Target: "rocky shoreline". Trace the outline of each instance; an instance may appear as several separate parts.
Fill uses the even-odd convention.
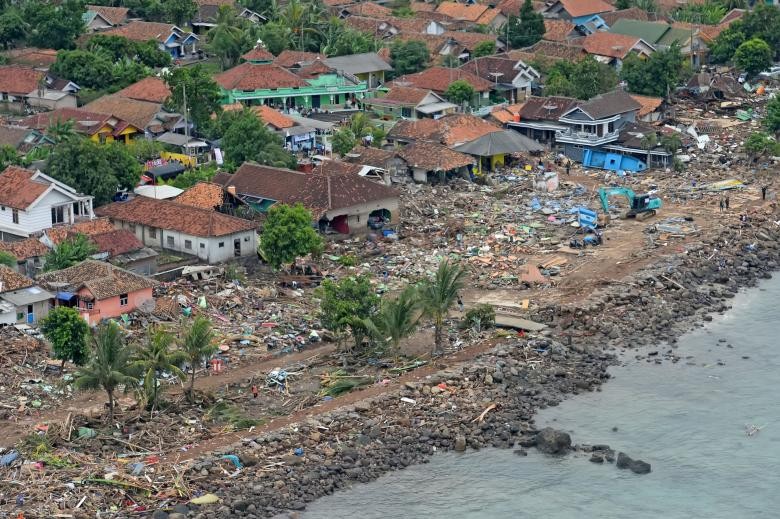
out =
[[[680,335],[704,321],[712,320],[711,312],[724,312],[739,288],[755,286],[760,279],[769,278],[780,260],[780,231],[771,219],[754,219],[751,226],[724,227],[716,234],[686,246],[684,252],[665,257],[620,283],[596,290],[584,306],[549,305],[530,318],[550,324],[550,331],[534,338],[506,340],[472,361],[442,371],[419,382],[407,383],[402,389],[309,419],[305,422],[249,439],[195,461],[190,489],[217,494],[221,502],[212,505],[179,507],[169,514],[159,510],[152,517],[178,519],[193,517],[204,519],[232,517],[264,518],[304,509],[309,502],[360,482],[368,482],[390,471],[425,462],[437,451],[530,446],[536,444],[535,412],[579,392],[596,390],[610,377],[606,369],[616,360],[611,350],[663,343],[670,346],[654,358],[679,361],[673,346]],[[225,477],[223,454],[237,454],[244,468],[233,477]]]

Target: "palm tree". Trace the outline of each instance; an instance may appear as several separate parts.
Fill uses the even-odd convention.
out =
[[[457,264],[453,264],[448,260],[442,260],[434,277],[423,281],[418,288],[419,302],[424,314],[433,320],[435,329],[435,337],[434,354],[441,352],[443,324],[450,308],[457,298],[458,292],[463,288],[466,275],[466,271]]]
[[[201,316],[197,316],[189,327],[185,327],[182,336],[182,350],[188,360],[192,370],[188,389],[187,390],[188,399],[192,401],[193,390],[194,386],[196,368],[203,360],[208,358],[215,353],[218,349],[213,343],[214,336],[209,319]]]
[[[158,376],[165,372],[170,373],[182,381],[186,379],[186,374],[178,367],[188,359],[183,351],[171,351],[174,344],[174,336],[161,328],[155,327],[148,331],[145,345],[137,350],[131,365],[143,378],[143,392],[152,413],[159,403],[160,387]]]
[[[59,118],[50,122],[50,123],[46,130],[46,134],[54,139],[55,143],[59,143],[71,140],[76,136],[73,119],[63,120]]]
[[[396,299],[383,301],[379,313],[371,319],[382,340],[387,341],[395,352],[398,353],[400,341],[413,334],[416,329],[419,318],[417,295],[416,287],[408,286]]]
[[[114,392],[121,387],[127,389],[136,385],[138,381],[132,374],[128,361],[128,352],[124,345],[118,325],[110,321],[102,324],[98,327],[93,337],[93,349],[94,356],[88,364],[76,373],[74,383],[76,388],[82,390],[97,390],[102,388],[107,394],[109,402],[109,421],[113,422],[114,416]]]
[[[207,49],[218,56],[221,68],[224,70],[233,66],[237,63],[241,55],[251,47],[253,40],[244,26],[244,20],[236,15],[235,10],[230,6],[224,5],[219,8],[216,20],[216,27],[209,31],[207,37]]]
[[[322,19],[322,13],[316,8],[315,3],[305,4],[297,0],[290,0],[280,14],[280,20],[284,26],[290,29],[293,35],[293,44],[298,46],[297,50],[306,51],[306,42],[305,38],[306,34],[319,34],[317,27],[319,20]]]
[[[349,127],[356,138],[361,139],[366,136],[371,132],[372,126],[368,116],[363,112],[358,112],[351,118]]]

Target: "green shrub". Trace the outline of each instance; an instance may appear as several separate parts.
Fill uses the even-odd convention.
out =
[[[465,328],[477,327],[479,329],[486,329],[495,326],[495,309],[490,304],[478,304],[466,312],[462,325]]]

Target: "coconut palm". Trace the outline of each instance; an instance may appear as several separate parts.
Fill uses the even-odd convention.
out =
[[[417,327],[419,316],[416,287],[409,286],[395,299],[383,301],[378,314],[371,318],[381,339],[388,342],[396,354],[398,353],[400,341],[413,334]]]
[[[189,383],[187,390],[188,399],[192,401],[195,378],[195,374],[197,367],[203,360],[208,358],[216,352],[218,348],[213,343],[214,336],[209,319],[198,315],[189,326],[184,328],[182,335],[182,352],[186,355],[192,370]]]
[[[290,0],[280,13],[280,20],[282,24],[289,28],[293,36],[293,43],[299,50],[303,51],[307,50],[306,41],[306,35],[319,34],[318,25],[320,20],[323,18],[322,13],[314,3],[305,4],[298,0]]]
[[[178,367],[188,359],[184,352],[173,350],[174,342],[174,336],[160,327],[155,327],[150,329],[147,335],[145,344],[137,350],[131,363],[131,367],[139,373],[143,381],[143,394],[152,413],[159,403],[160,385],[158,378],[162,373],[169,373],[182,381],[186,379],[186,374]]]
[[[93,356],[90,362],[76,373],[73,386],[81,390],[98,390],[102,388],[108,396],[109,412],[109,421],[114,421],[114,395],[117,390],[122,387],[126,389],[133,387],[137,384],[137,379],[133,376],[128,361],[128,351],[125,346],[118,325],[112,322],[105,322],[98,327],[92,339]]]
[[[50,123],[46,130],[47,135],[54,139],[55,143],[59,143],[71,140],[75,138],[76,134],[73,120],[63,120],[58,118]]]
[[[233,66],[237,63],[241,55],[251,47],[253,40],[244,26],[244,20],[236,15],[235,9],[228,5],[219,6],[216,21],[216,26],[208,32],[206,48],[219,58],[221,68],[224,70]]]
[[[466,275],[466,271],[457,264],[452,263],[448,260],[444,260],[440,263],[434,278],[423,281],[418,288],[419,302],[424,314],[432,319],[435,327],[435,334],[434,355],[442,350],[442,336],[444,321],[450,308],[456,300],[459,292],[463,287]]]

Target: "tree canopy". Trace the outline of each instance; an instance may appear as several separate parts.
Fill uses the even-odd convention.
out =
[[[486,40],[479,43],[475,46],[472,57],[475,58],[492,55],[496,53],[496,43],[490,40]]]
[[[219,117],[218,128],[222,138],[222,148],[224,152],[225,161],[228,168],[235,169],[245,162],[250,161],[277,167],[295,168],[297,164],[295,156],[283,148],[282,139],[265,127],[259,116],[249,109],[245,109],[240,111],[226,112]]]
[[[763,120],[763,124],[766,129],[776,135],[780,134],[780,96],[775,96],[766,104],[766,115]]]
[[[64,269],[80,263],[98,251],[96,246],[92,243],[86,235],[78,233],[73,237],[64,240],[49,251],[44,258],[44,271],[51,271]]]
[[[544,86],[544,95],[549,96],[555,95],[573,97],[580,99],[589,99],[599,94],[613,90],[617,83],[617,76],[611,66],[597,62],[593,57],[589,56],[579,62],[557,61],[551,66],[547,68],[547,80]]]
[[[423,41],[415,40],[402,41],[397,39],[391,46],[391,57],[395,73],[398,76],[417,72],[423,69],[427,66],[429,59],[429,52],[427,47]]]
[[[52,346],[54,358],[62,360],[62,366],[67,360],[80,366],[85,364],[88,360],[89,352],[87,341],[89,337],[89,326],[76,309],[64,306],[60,306],[51,310],[47,316],[41,322],[41,331]]]
[[[746,41],[756,38],[763,40],[773,51],[773,59],[780,59],[780,7],[768,5],[760,1],[754,9],[746,12],[742,18],[734,21],[717,36],[710,48],[710,59],[716,63],[724,63],[733,59],[737,49]]]
[[[449,85],[445,93],[445,97],[453,103],[460,105],[470,101],[474,98],[475,90],[471,84],[464,80],[456,80]]]
[[[665,96],[675,88],[687,75],[689,70],[686,60],[682,54],[679,45],[675,43],[668,49],[654,52],[648,59],[642,59],[632,54],[624,60],[620,76],[627,84],[630,91],[638,94],[654,96]]]
[[[531,0],[525,0],[521,8],[518,16],[509,16],[505,26],[501,29],[500,33],[503,37],[508,39],[508,44],[513,48],[522,48],[530,46],[541,40],[546,31],[543,16],[534,10]]]
[[[22,18],[29,27],[26,36],[27,44],[35,47],[59,49],[69,49],[74,48],[76,38],[82,34],[85,28],[85,24],[82,17],[84,12],[82,0],[64,0],[60,1],[48,0],[32,0],[22,4]]]
[[[73,187],[79,191],[93,196],[96,206],[110,202],[119,189],[131,189],[138,183],[141,173],[141,166],[132,154],[124,145],[115,143],[105,144],[98,144],[90,140],[78,138],[59,143],[52,150],[46,169],[47,174]]]
[[[270,209],[261,234],[260,247],[261,254],[270,265],[277,269],[284,265],[292,264],[295,259],[321,250],[323,245],[322,239],[313,227],[313,216],[302,204],[298,203],[292,206],[284,204],[275,204]]]
[[[773,62],[773,52],[769,45],[764,41],[758,38],[753,38],[744,42],[736,50],[733,58],[736,66],[751,75],[755,75],[769,68]]]
[[[191,120],[197,126],[201,128],[208,125],[212,114],[221,110],[220,102],[222,97],[220,88],[207,71],[200,65],[175,68],[163,77],[171,92],[171,94],[165,105],[172,110],[180,112],[184,109],[184,100],[186,91],[187,110]]]

